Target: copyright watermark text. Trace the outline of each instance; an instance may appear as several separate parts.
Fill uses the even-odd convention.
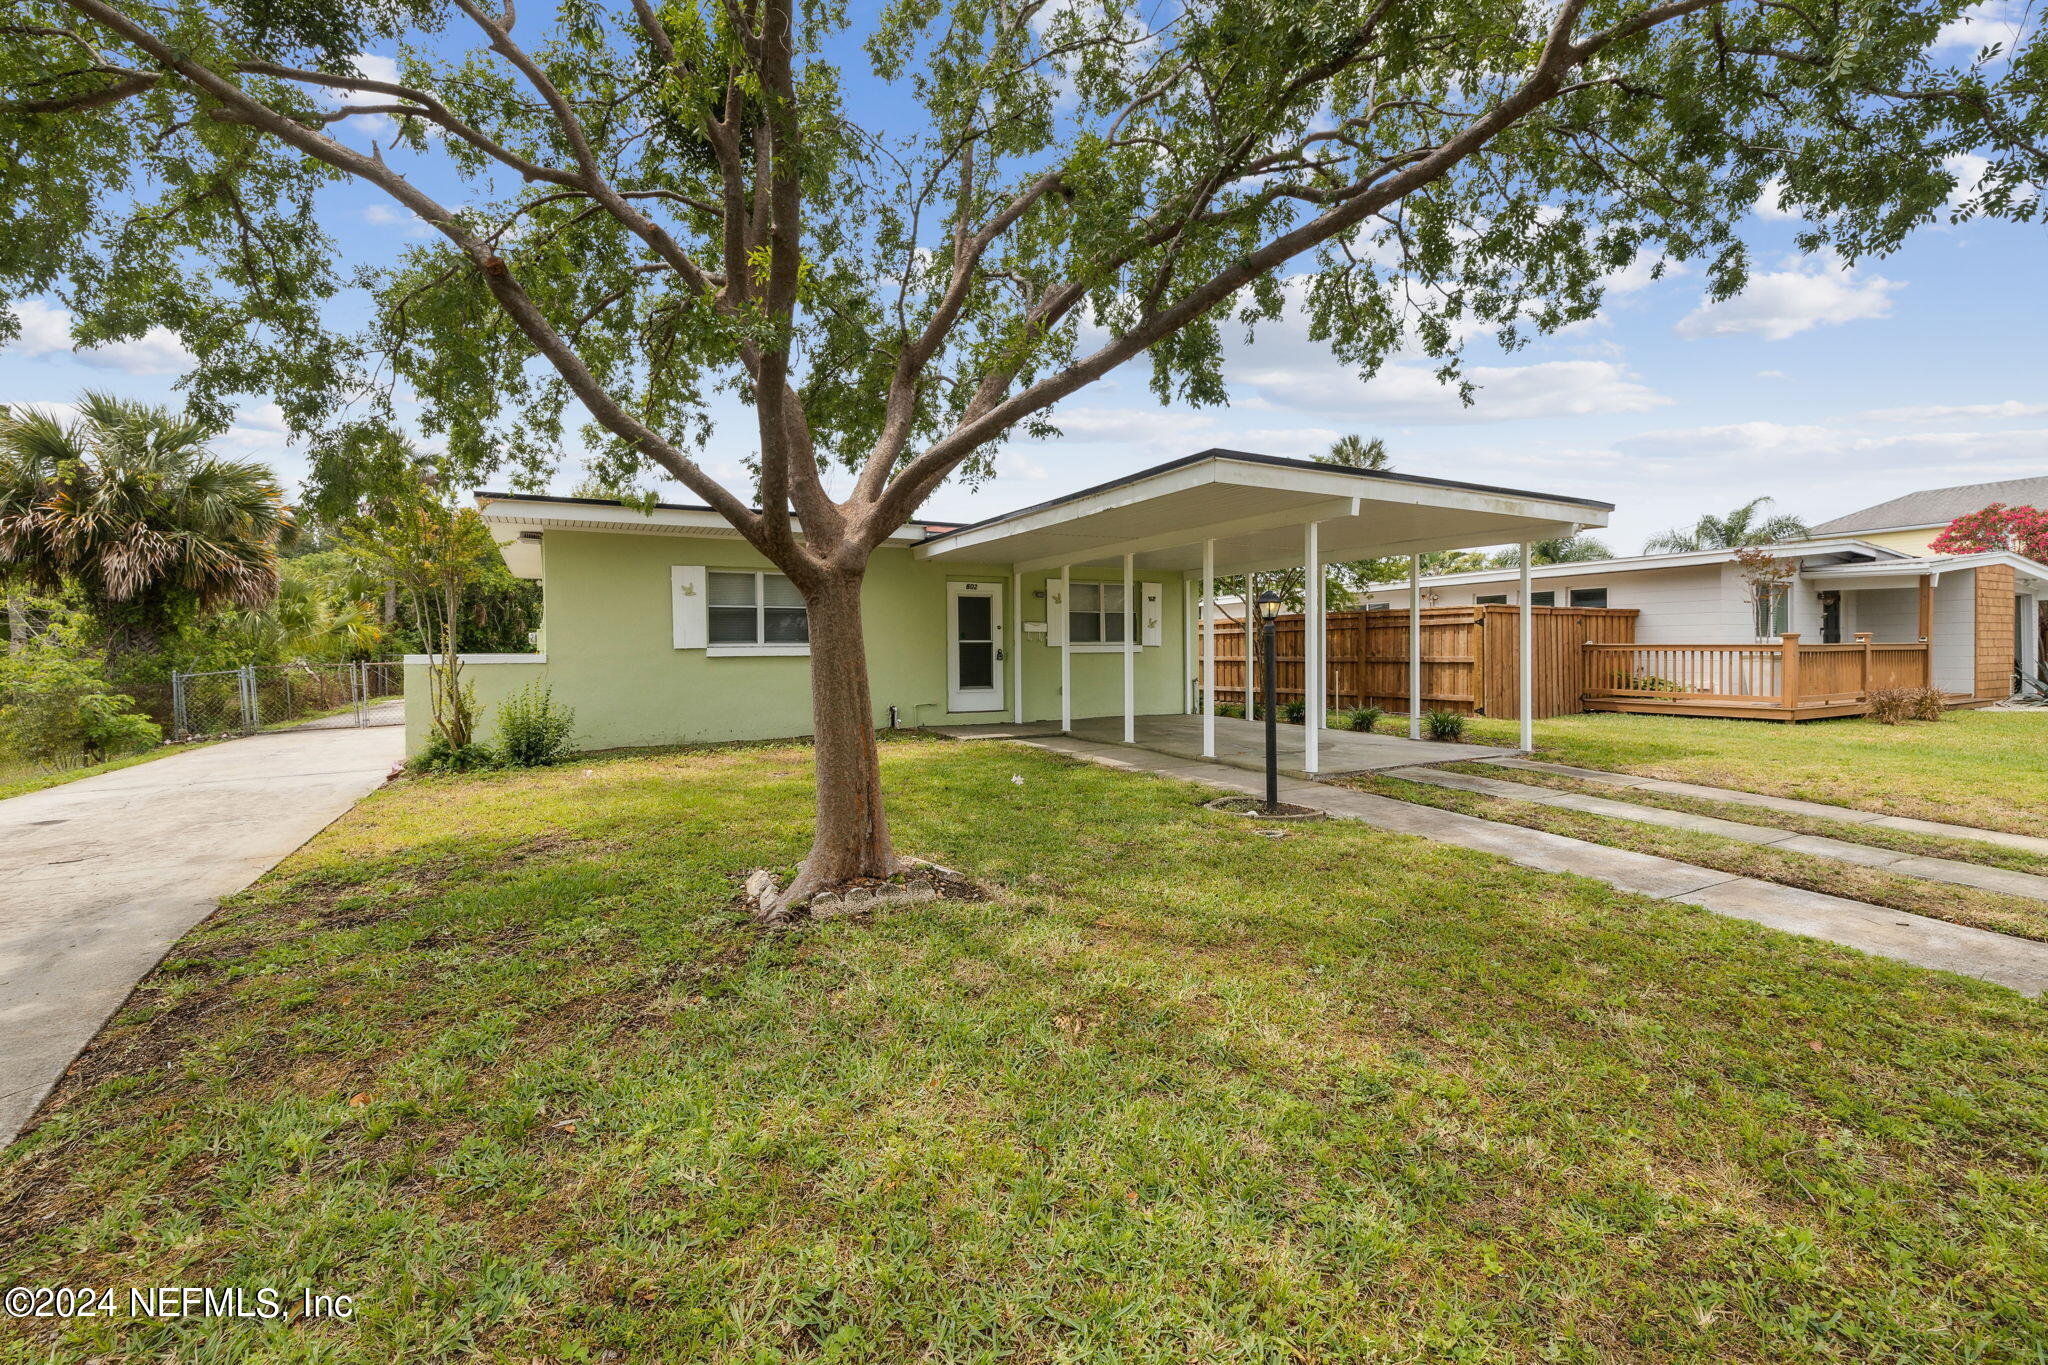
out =
[[[295,1291],[274,1287],[162,1286],[132,1287],[126,1290],[84,1286],[13,1286],[0,1295],[0,1308],[9,1319],[66,1319],[94,1317],[164,1320],[187,1318],[278,1320],[294,1318],[347,1320],[354,1316],[355,1306],[351,1295],[323,1293],[308,1287]]]

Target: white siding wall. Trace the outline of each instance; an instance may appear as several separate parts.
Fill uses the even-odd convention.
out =
[[[1910,642],[1917,639],[1918,597],[1916,588],[1851,590],[1844,593],[1845,635],[1852,637],[1855,632],[1869,632],[1878,643]]]
[[[1750,590],[1738,567],[1731,564],[1537,578],[1534,590],[1555,592],[1555,603],[1567,605],[1572,588],[1606,588],[1608,607],[1639,609],[1635,639],[1644,644],[1743,643],[1755,641]],[[1937,585],[1935,603],[1935,685],[1949,691],[1970,692],[1974,687],[1974,571],[1964,570],[1945,573]],[[1869,631],[1880,643],[1917,640],[1918,589],[1845,590],[1842,629],[1845,643],[1858,631]],[[1791,586],[1789,629],[1801,633],[1803,643],[1821,643],[1821,607],[1817,586],[1801,580]],[[1505,595],[1510,605],[1517,601],[1517,584],[1511,582],[1441,586],[1433,603],[1425,593],[1425,606],[1468,606],[1480,596]],[[1406,611],[1408,594],[1404,586],[1374,593],[1372,604],[1389,603],[1392,610]]]
[[[1573,588],[1605,588],[1609,608],[1636,608],[1642,613],[1637,622],[1636,639],[1644,643],[1689,643],[1742,642],[1750,639],[1749,612],[1742,598],[1744,587],[1738,576],[1725,575],[1718,566],[1693,566],[1655,570],[1578,574],[1536,579],[1534,591],[1554,591],[1556,605],[1568,605]],[[1475,584],[1441,588],[1434,603],[1425,595],[1424,606],[1469,606],[1480,596],[1505,595],[1511,604],[1517,601],[1517,585],[1511,581],[1505,584]],[[1407,610],[1406,587],[1374,594],[1373,603],[1390,602],[1394,610]]]
[[[1974,694],[1976,686],[1975,673],[1975,570],[1945,573],[1935,586],[1933,610],[1933,664],[1934,686],[1945,691]]]

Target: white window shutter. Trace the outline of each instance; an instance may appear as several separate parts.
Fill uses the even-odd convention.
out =
[[[708,645],[708,617],[705,566],[671,566],[673,645],[675,649],[705,649]]]
[[[1154,582],[1141,583],[1141,646],[1159,646],[1162,642],[1163,608],[1163,589],[1161,584]]]
[[[1049,577],[1046,582],[1047,622],[1047,645],[1052,646],[1064,645],[1066,637],[1067,606],[1059,577]]]

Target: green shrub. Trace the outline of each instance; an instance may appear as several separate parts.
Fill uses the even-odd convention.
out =
[[[1432,740],[1455,741],[1462,739],[1468,719],[1462,714],[1443,710],[1431,710],[1425,714],[1425,723],[1428,735]]]
[[[475,743],[459,746],[451,746],[443,735],[431,734],[420,752],[407,761],[407,769],[416,773],[453,773],[486,770],[502,766],[502,760],[498,751],[489,745]]]
[[[50,630],[21,652],[0,656],[0,748],[39,765],[59,765],[82,760],[89,763],[153,747],[164,739],[160,726],[136,709],[133,698],[113,692],[103,673],[100,658],[80,647],[68,631]]]
[[[1301,724],[1305,722],[1307,707],[1304,701],[1292,701],[1280,704],[1278,712],[1280,719],[1289,724]]]
[[[1245,706],[1239,703],[1225,703],[1217,703],[1214,708],[1214,714],[1219,717],[1234,718],[1245,718]]]
[[[574,728],[574,710],[553,704],[551,688],[537,682],[529,684],[510,695],[497,708],[497,750],[505,765],[513,767],[536,767],[551,763],[567,750]]]
[[[1344,728],[1355,732],[1370,733],[1374,731],[1378,722],[1385,714],[1383,708],[1369,706],[1346,710],[1341,716],[1341,721]]]

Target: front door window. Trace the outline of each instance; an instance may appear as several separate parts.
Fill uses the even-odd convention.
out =
[[[949,712],[999,711],[1004,705],[1004,669],[1002,589],[999,584],[957,583],[949,585],[948,635],[949,639]]]

